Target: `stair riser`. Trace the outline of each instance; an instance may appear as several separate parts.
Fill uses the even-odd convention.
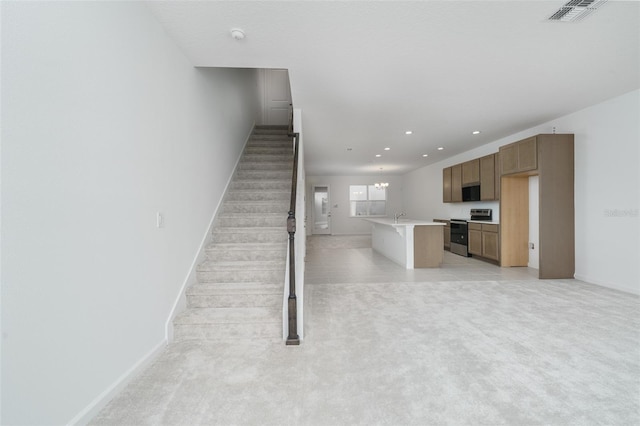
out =
[[[284,282],[284,270],[280,271],[198,271],[197,274],[198,281],[201,283],[210,283],[221,282],[225,283],[242,282],[261,282],[271,284],[275,284]]]
[[[253,213],[276,214],[288,214],[289,202],[283,202],[279,203],[257,204],[245,203],[247,204],[230,203],[225,203],[222,208],[222,213],[226,214],[241,213]]]
[[[262,129],[256,128],[251,135],[252,138],[261,137],[266,137],[285,138],[292,139],[292,136],[288,136],[289,134],[288,129]]]
[[[206,250],[207,256],[211,259],[223,262],[234,261],[264,261],[275,260],[280,261],[284,258],[286,258],[286,253],[283,248],[283,251],[269,251],[265,250],[255,251],[246,250],[248,251],[236,250],[227,251],[217,250]]]
[[[291,153],[293,144],[289,141],[279,141],[257,140],[252,140],[246,145],[245,150],[250,149],[262,148],[262,149],[285,150]]]
[[[258,131],[260,132],[255,132],[251,135],[251,139],[280,140],[288,140],[290,141],[294,138],[288,136],[287,132],[268,132]]]
[[[226,200],[233,201],[285,201],[290,200],[291,194],[287,191],[230,191],[227,196]]]
[[[253,170],[243,169],[243,170],[237,170],[235,179],[240,180],[246,179],[255,180],[292,180],[292,170]]]
[[[286,227],[287,216],[283,214],[276,217],[256,217],[252,216],[248,217],[236,216],[238,217],[220,217],[217,222],[218,226],[223,227]]]
[[[205,249],[208,259],[215,259],[219,261],[255,261],[278,260],[282,260],[286,259],[286,255],[288,244],[285,242],[277,244],[249,244],[249,243],[233,245],[222,245],[213,243],[208,245]]]
[[[245,324],[218,324],[210,325],[206,324],[200,325],[186,325],[178,324],[174,325],[174,341],[197,340],[222,340],[245,339],[279,339],[282,335],[282,323],[275,323]]]
[[[264,171],[292,171],[292,164],[289,162],[240,162],[238,165],[238,170]]]
[[[229,295],[224,294],[220,295],[187,295],[187,308],[232,308],[255,307],[270,307],[274,308],[281,307],[283,302],[283,294],[261,294]]]
[[[214,233],[212,237],[212,242],[217,243],[281,243],[286,242],[288,238],[288,234],[283,229],[283,233],[258,233],[260,232],[252,233]]]
[[[255,145],[249,145],[245,148],[244,155],[256,155],[263,154],[272,155],[292,156],[292,148],[290,142],[288,147],[277,146]]]
[[[236,262],[222,262],[215,259],[208,259],[197,267],[197,271],[208,272],[228,272],[241,274],[253,272],[254,277],[261,272],[284,271],[285,267],[285,261],[281,259],[258,262],[246,262],[242,261]]]
[[[292,163],[294,157],[290,154],[279,154],[275,153],[261,154],[249,154],[245,153],[242,158],[240,162],[243,163],[249,163],[253,162],[260,163],[266,162],[267,163],[271,163],[275,162],[280,163]]]
[[[274,180],[234,180],[230,186],[230,190],[268,190],[291,191],[291,178],[286,179]]]

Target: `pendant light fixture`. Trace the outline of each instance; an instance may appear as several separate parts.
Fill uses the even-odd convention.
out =
[[[389,185],[389,183],[387,182],[377,182],[373,184],[376,189],[386,189]],[[383,169],[382,167],[381,167],[380,168],[381,173]]]

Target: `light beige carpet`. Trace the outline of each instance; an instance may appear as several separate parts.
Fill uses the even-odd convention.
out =
[[[193,341],[170,345],[155,363],[107,406],[91,423],[98,425],[147,424],[182,425],[520,425],[640,425],[640,305],[638,297],[573,280],[538,281],[527,267],[505,269],[447,253],[442,269],[406,271],[367,248],[311,249],[307,256],[306,339],[299,348],[277,343],[239,341],[222,343]]]

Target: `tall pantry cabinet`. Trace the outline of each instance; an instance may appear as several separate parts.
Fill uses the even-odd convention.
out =
[[[529,176],[539,176],[539,241],[537,249],[539,253],[539,278],[573,278],[575,271],[574,143],[574,134],[542,134],[500,147],[499,156],[501,182],[500,195],[500,230],[501,266],[527,266],[529,253]]]

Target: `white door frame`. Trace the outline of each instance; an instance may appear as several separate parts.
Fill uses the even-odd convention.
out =
[[[311,212],[312,212],[311,217],[312,220],[311,233],[315,235],[331,235],[331,193],[329,185],[314,184],[312,187],[311,196],[311,201],[312,205]],[[315,201],[316,188],[321,188],[324,190],[326,187],[327,199],[327,225],[328,225],[326,229],[316,229],[316,208]]]

